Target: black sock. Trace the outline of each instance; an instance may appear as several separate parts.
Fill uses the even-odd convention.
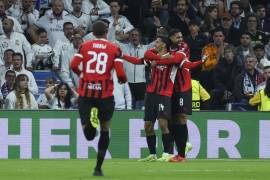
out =
[[[174,138],[176,143],[178,154],[179,155],[182,157],[185,157],[185,152],[186,144],[188,136],[188,132],[187,125],[185,124],[176,124],[175,127],[175,131]]]
[[[100,138],[98,143],[98,147],[97,162],[95,169],[97,170],[101,170],[101,167],[103,163],[106,153],[107,150],[109,145],[109,131],[100,131]]]
[[[88,141],[90,141],[94,139],[96,135],[96,128],[93,128],[91,124],[89,123],[87,124],[86,125],[83,130],[85,136]]]
[[[164,153],[169,153],[169,151],[171,148],[172,137],[170,133],[166,134],[162,134],[162,139],[163,145],[164,151],[163,149]]]
[[[148,147],[150,154],[156,154],[156,135],[152,135],[150,136],[146,136],[146,140],[147,140]]]
[[[169,129],[171,136],[169,144],[170,143],[168,154],[169,153],[170,154],[174,154],[174,127],[171,123],[168,127],[169,127]]]

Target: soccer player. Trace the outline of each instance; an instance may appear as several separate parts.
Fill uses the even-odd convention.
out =
[[[187,59],[180,64],[177,72],[172,99],[173,108],[172,109],[172,123],[170,126],[170,130],[176,144],[177,148],[178,154],[169,160],[171,162],[184,162],[186,161],[185,157],[186,153],[186,145],[188,137],[187,120],[187,115],[192,115],[192,97],[191,74],[188,70],[196,67],[205,62],[208,57],[204,57],[199,61],[193,62],[192,66],[186,66],[192,64]],[[189,58],[189,48],[185,42],[183,42],[183,37],[180,31],[176,29],[172,29],[169,34],[169,38],[171,42],[171,46],[170,53],[172,54],[181,52],[186,54],[187,58]]]
[[[168,121],[170,120],[171,110],[171,96],[173,92],[174,82],[176,74],[178,67],[173,65],[158,65],[151,68],[151,76],[150,81],[147,87],[145,101],[145,126],[146,138],[148,146],[150,153],[150,155],[138,161],[168,161],[172,155],[168,153],[173,149],[172,144],[173,139],[172,138],[168,128]],[[165,61],[169,61],[169,59],[164,58],[168,55],[169,48],[169,42],[167,38],[162,37],[158,37],[155,43],[155,48],[147,51],[145,54],[144,59],[140,59],[124,55],[123,58],[128,61],[135,64],[143,64],[146,60]],[[161,158],[157,159],[156,154],[156,136],[154,130],[154,125],[157,118],[159,123],[162,134],[162,138],[163,146],[164,150]],[[175,63],[180,63],[185,57],[184,53],[178,53],[173,57],[172,61]],[[164,59],[161,60],[160,56],[162,56]]]
[[[80,76],[80,80],[78,89],[79,97],[79,110],[83,131],[86,139],[90,141],[94,139],[96,135],[96,128],[100,122],[100,136],[98,144],[97,162],[93,174],[95,176],[104,176],[101,167],[103,163],[105,155],[109,145],[109,131],[111,119],[114,111],[113,82],[111,71],[115,68],[119,83],[126,83],[126,77],[123,66],[123,61],[120,59],[121,55],[121,50],[114,44],[106,40],[108,31],[107,25],[103,21],[98,21],[93,24],[93,33],[97,39],[83,43],[80,48],[79,53],[74,56],[71,63],[71,67],[74,72]],[[78,68],[80,63],[82,63],[82,69]]]

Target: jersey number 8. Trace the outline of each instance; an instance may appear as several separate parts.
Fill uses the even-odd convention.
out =
[[[86,67],[86,73],[91,73],[104,74],[106,70],[106,64],[108,59],[108,55],[106,53],[102,52],[97,54],[96,52],[92,51],[88,51],[88,54],[92,56],[92,60],[91,58],[88,62],[87,60]],[[91,69],[91,64],[93,63],[96,62],[96,66],[95,67]]]

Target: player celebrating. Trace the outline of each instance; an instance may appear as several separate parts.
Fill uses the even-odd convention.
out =
[[[120,58],[121,54],[121,50],[114,44],[106,40],[108,31],[107,25],[103,21],[98,21],[93,24],[93,33],[97,39],[83,43],[80,48],[79,53],[74,56],[71,63],[71,67],[74,72],[80,76],[80,80],[78,89],[79,97],[79,110],[83,131],[86,139],[90,141],[94,139],[96,135],[96,129],[100,121],[100,136],[98,144],[97,163],[93,175],[96,176],[104,176],[101,167],[103,163],[105,155],[109,145],[109,133],[110,123],[114,110],[113,84],[113,80],[111,76],[111,71],[115,68],[119,83],[123,83],[126,82],[126,76],[123,67],[123,62]],[[82,63],[82,69],[78,68],[80,63]]]
[[[145,100],[145,126],[146,138],[150,154],[149,156],[138,161],[168,161],[171,156],[169,153],[172,148],[172,138],[168,128],[168,121],[170,120],[171,112],[171,96],[173,92],[174,83],[176,74],[178,67],[173,65],[160,65],[151,67],[151,76],[150,81],[147,87],[147,92]],[[144,59],[140,59],[124,55],[123,58],[128,61],[135,64],[142,64],[146,61],[164,61],[171,61],[175,63],[180,63],[185,57],[184,53],[179,53],[175,55],[172,59],[166,59],[166,56],[168,56],[168,52],[169,42],[167,38],[162,37],[158,37],[155,43],[155,49],[149,50],[145,53]],[[164,150],[161,158],[157,159],[156,154],[156,136],[154,130],[154,125],[157,118],[159,123],[162,134],[162,138],[163,146]],[[159,58],[162,56],[164,59]]]

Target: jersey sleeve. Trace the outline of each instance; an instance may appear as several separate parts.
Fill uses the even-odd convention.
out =
[[[177,53],[171,58],[165,58],[155,62],[157,63],[155,64],[160,65],[167,65],[174,64],[178,64],[186,60],[183,59],[187,57],[186,56],[184,53]]]
[[[79,53],[75,54],[72,59],[71,62],[70,66],[74,73],[76,73],[79,77],[81,73],[80,67],[79,69],[79,64],[82,62],[83,58],[83,56],[81,52],[81,48],[80,47]]]
[[[143,58],[139,58],[127,55],[128,54],[124,54],[122,58],[127,61],[133,64],[144,64]]]
[[[125,73],[123,64],[123,60],[119,58],[115,58],[113,65],[114,69],[115,69],[118,80],[120,83],[125,83],[127,80],[126,74]]]

